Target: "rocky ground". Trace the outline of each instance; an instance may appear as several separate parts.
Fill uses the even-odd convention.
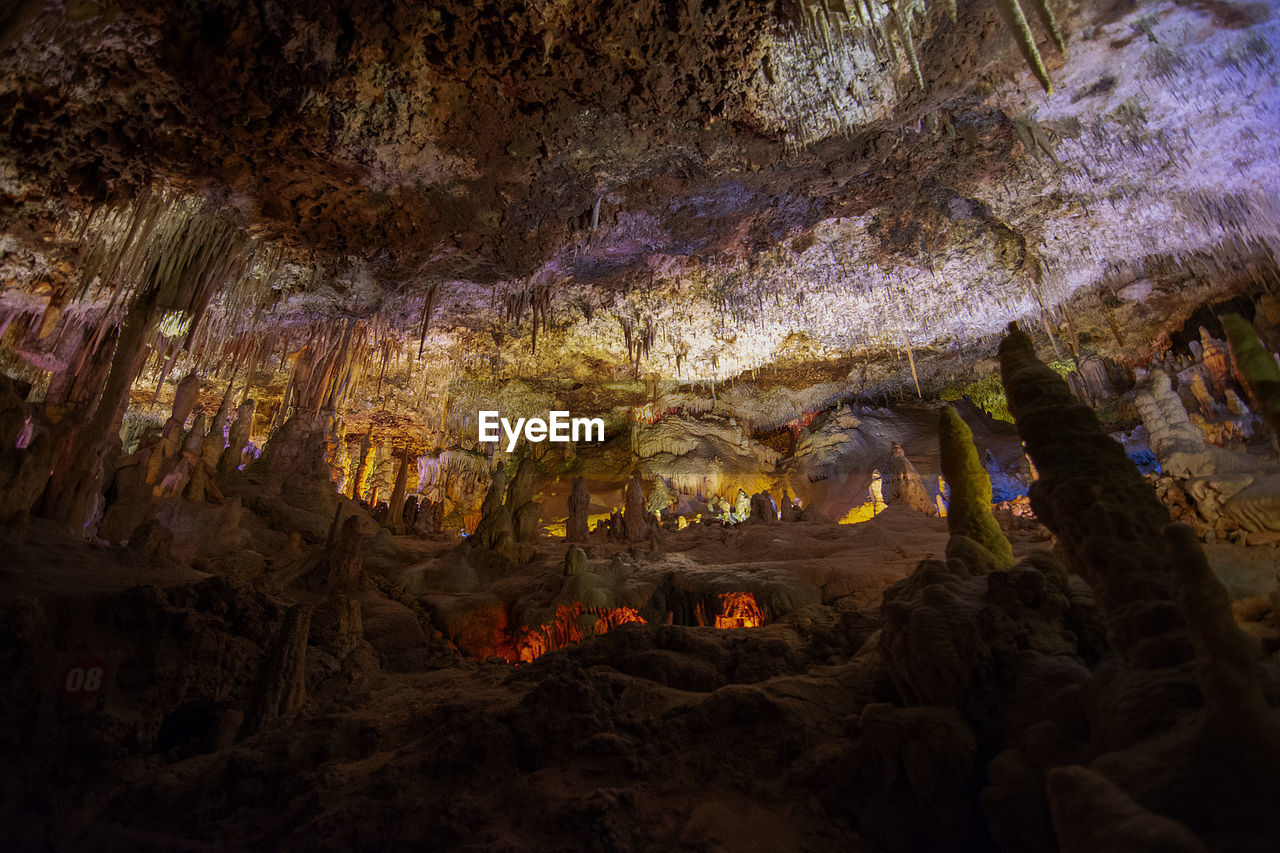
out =
[[[922,720],[877,731],[876,710],[899,695],[881,658],[880,595],[922,561],[947,552],[946,524],[898,505],[859,526],[803,522],[686,528],[665,538],[656,553],[600,541],[587,547],[588,571],[613,581],[614,604],[639,601],[658,579],[676,577],[686,590],[752,589],[769,617],[764,627],[739,629],[631,623],[522,665],[463,656],[440,632],[476,635],[476,608],[447,608],[443,603],[503,595],[519,604],[580,577],[563,576],[563,543],[540,542],[541,557],[515,575],[454,597],[440,592],[440,564],[458,560],[454,548],[400,536],[371,549],[368,564],[383,572],[357,595],[364,631],[346,634],[328,596],[274,584],[270,572],[254,584],[206,575],[177,562],[120,548],[91,548],[37,521],[2,580],[5,665],[4,749],[16,771],[5,778],[5,824],[9,849],[193,850],[216,849],[792,849],[821,850],[947,849],[937,831],[971,826],[964,801],[945,791],[947,768],[922,757],[893,772],[880,753],[919,726],[964,731],[963,720]],[[65,692],[65,670],[86,658],[101,658],[107,669],[105,689],[90,698]],[[1019,556],[1047,543],[1048,532],[1034,522],[1003,516]],[[299,604],[309,608],[309,628],[292,663],[283,653]],[[294,666],[300,689],[291,699],[272,690]]]

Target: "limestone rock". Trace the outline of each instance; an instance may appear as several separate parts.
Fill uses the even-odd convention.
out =
[[[779,508],[780,520],[786,522],[791,522],[799,520],[800,516],[800,510],[796,506],[788,491],[784,490],[781,503]]]
[[[586,542],[588,535],[589,505],[590,497],[585,485],[584,478],[578,477],[574,479],[568,502],[568,519],[566,523],[566,539],[571,542],[582,543]]]
[[[1075,399],[1059,376],[1037,359],[1031,339],[1014,326],[1000,346],[1001,375],[1018,428],[1040,477],[1030,488],[1032,506],[1039,520],[1059,537],[1066,562],[1089,582],[1096,591],[1112,645],[1125,661],[1137,666],[1170,666],[1192,656],[1189,638],[1174,605],[1175,590],[1166,560],[1162,532],[1170,516],[1128,458],[1122,446],[1103,432],[1093,412]]]
[[[283,718],[287,719],[299,710],[306,701],[306,653],[312,609],[307,605],[294,605],[287,612],[278,634],[264,657],[258,681],[245,712],[240,732],[242,738],[257,732]]]
[[[937,509],[933,501],[929,496],[922,479],[915,467],[907,458],[901,445],[895,442],[892,446],[891,456],[884,470],[882,478],[882,492],[886,505],[901,500],[912,509],[930,517],[936,516]]]
[[[622,519],[627,541],[634,543],[643,542],[648,539],[649,516],[645,508],[639,475],[635,473],[627,482],[624,499],[625,503]]]
[[[1194,853],[1208,853],[1209,848],[1184,826],[1171,819],[1152,814],[1099,773],[1082,766],[1065,766],[1048,771],[1048,795],[1057,837],[1062,853]]]
[[[249,444],[256,404],[251,398],[241,403],[236,412],[236,418],[229,430],[229,441],[219,458],[217,468],[219,477],[226,477],[234,471],[238,471],[244,460],[244,450]]]
[[[750,521],[766,523],[776,523],[779,519],[779,514],[769,493],[765,491],[751,496],[750,511]]]
[[[569,547],[566,553],[564,563],[564,575],[569,576],[580,574],[588,570],[589,564],[586,553],[580,548],[575,545]]]
[[[360,520],[356,515],[351,515],[343,523],[329,544],[326,559],[328,589],[331,595],[352,595],[363,587],[362,539]]]
[[[953,536],[965,536],[990,552],[996,566],[1002,568],[1013,563],[1013,549],[991,513],[992,489],[990,478],[982,464],[973,443],[972,432],[953,407],[947,406],[941,410],[939,425],[939,436],[941,467],[947,482],[950,497],[947,514],[948,529]]]
[[[0,528],[5,538],[18,539],[25,519],[43,490],[48,477],[54,449],[51,436],[42,430],[23,447],[18,447],[19,439],[26,425],[25,408],[12,380],[0,374]]]
[[[514,540],[519,543],[532,544],[537,543],[541,533],[542,506],[540,502],[530,500],[516,508],[512,520]]]

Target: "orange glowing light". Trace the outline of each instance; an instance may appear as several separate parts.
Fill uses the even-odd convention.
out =
[[[547,652],[577,643],[588,637],[606,633],[619,625],[632,622],[646,622],[636,610],[628,607],[608,608],[586,607],[579,601],[571,605],[557,605],[555,622],[536,626],[523,626],[517,634],[515,642],[519,662],[531,662]]]
[[[715,617],[715,627],[724,629],[748,627],[758,627],[764,625],[764,616],[752,593],[744,592],[733,592],[720,595],[722,603],[721,614]]]

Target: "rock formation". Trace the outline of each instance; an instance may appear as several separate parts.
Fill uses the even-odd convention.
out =
[[[948,562],[924,561],[912,576],[886,592],[879,648],[902,702],[932,719],[932,728],[910,727],[904,710],[864,708],[867,751],[890,779],[912,766],[932,768],[934,775],[909,781],[891,806],[873,797],[855,794],[850,807],[869,822],[875,808],[906,808],[918,821],[895,820],[880,839],[893,848],[941,849],[966,836],[973,845],[988,834],[1003,849],[1264,849],[1276,821],[1257,793],[1279,775],[1280,720],[1264,696],[1264,658],[1235,624],[1226,597],[1188,528],[1174,525],[1124,454],[1058,376],[1036,359],[1030,340],[1014,328],[1000,347],[1002,375],[1018,427],[1040,474],[1030,493],[1037,514],[1058,535],[1063,557],[1091,586],[1098,600],[1049,553],[1032,553],[1007,571],[988,573],[948,547]],[[1193,793],[1211,776],[1238,798],[1229,818]],[[936,776],[939,766],[984,776],[988,782],[976,802],[968,784]],[[915,760],[901,736],[880,735],[884,720],[912,733]],[[1138,755],[1160,764],[1160,772],[1135,771]],[[986,748],[996,752],[983,772],[980,768]],[[982,824],[975,823],[971,809],[981,806]],[[944,724],[948,708],[960,713]]]
[[[25,534],[26,520],[34,503],[44,488],[53,451],[53,443],[50,436],[44,431],[37,433],[23,447],[19,439],[26,427],[28,416],[13,381],[0,375],[0,525],[5,539],[20,539]]]
[[[973,444],[972,433],[953,407],[943,407],[939,423],[939,439],[941,467],[948,487],[947,524],[954,541],[959,536],[971,541],[991,555],[993,568],[1006,568],[1014,562],[1012,548],[991,513],[992,489],[990,479]]]
[[[326,546],[325,564],[327,569],[327,583],[330,595],[347,596],[358,593],[365,583],[363,576],[362,535],[359,518],[355,515],[350,515],[339,526],[337,516],[334,521],[334,529]]]
[[[937,514],[936,506],[926,490],[922,479],[918,472],[907,458],[901,445],[895,442],[892,446],[891,455],[882,475],[882,492],[886,505],[901,501],[914,510],[931,517]]]
[[[573,482],[572,488],[568,501],[568,518],[566,524],[566,540],[570,542],[582,543],[587,541],[588,531],[590,497],[585,485],[584,477],[576,477]]]
[[[307,699],[306,680],[306,662],[307,642],[312,612],[308,605],[296,605],[287,610],[279,632],[264,656],[256,686],[249,699],[240,728],[240,738],[247,737],[283,719],[287,720],[301,708]]]
[[[526,455],[519,462],[515,476],[512,480],[506,495],[505,504],[512,517],[513,537],[516,542],[528,545],[536,543],[540,534],[542,509],[541,504],[534,500],[535,488],[536,464],[532,457]]]
[[[625,487],[622,521],[625,531],[625,539],[632,543],[647,541],[649,534],[648,530],[650,517],[645,507],[639,474],[637,472],[632,474]]]
[[[1060,537],[1066,558],[1092,586],[1108,619],[1110,643],[1125,662],[1138,667],[1169,666],[1190,658],[1191,646],[1175,605],[1173,581],[1166,560],[1162,532],[1170,517],[1118,444],[1103,433],[1093,412],[1075,400],[1059,377],[1036,358],[1032,340],[1015,327],[1000,345],[1001,376],[1026,449],[1040,476],[1031,487],[1030,498],[1037,517]]]
[[[0,16],[0,670],[0,850],[362,849],[1052,851],[1157,849],[1268,852],[1278,845],[1280,462],[1275,447],[1280,223],[1280,18],[1268,2],[905,3],[753,2],[117,3],[16,1]]]
[[[1150,437],[1151,445],[1167,476],[1174,478],[1178,490],[1185,493],[1194,504],[1198,517],[1186,520],[1223,536],[1236,529],[1264,537],[1280,531],[1280,467],[1253,456],[1206,444],[1203,431],[1192,423],[1179,398],[1173,391],[1167,374],[1158,370],[1152,377],[1149,389],[1141,389],[1134,398]]]
[[[244,452],[250,441],[256,405],[253,400],[249,399],[241,403],[236,412],[236,417],[229,430],[229,442],[219,458],[217,469],[220,477],[225,478],[233,472],[239,470],[244,461]]]
[[[784,490],[779,510],[780,521],[789,522],[798,520],[800,513],[788,491]]]
[[[1280,450],[1280,367],[1275,356],[1264,348],[1252,326],[1237,314],[1223,316],[1222,321],[1230,343],[1232,358],[1257,409],[1263,416],[1271,430],[1273,446]]]
[[[779,513],[770,494],[766,491],[752,495],[750,501],[750,513],[749,520],[767,523],[772,523],[779,520]]]
[[[404,516],[404,507],[408,474],[409,457],[407,452],[402,455],[397,464],[394,484],[388,512],[387,527],[397,533],[403,533],[406,526]]]
[[[494,471],[492,480],[481,507],[481,519],[471,537],[478,547],[496,551],[507,550],[514,541],[514,531],[511,513],[503,500],[507,484],[505,470],[500,466]]]

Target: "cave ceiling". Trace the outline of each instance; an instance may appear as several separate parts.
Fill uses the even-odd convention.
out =
[[[1018,319],[1055,347],[1084,347],[1121,358],[1150,357],[1194,306],[1274,267],[1280,138],[1273,6],[1262,2],[1050,2],[1065,51],[1028,2],[1030,57],[997,3],[611,2],[443,3],[107,2],[19,3],[5,15],[0,104],[8,131],[0,138],[0,308],[10,320],[56,306],[91,317],[124,304],[127,242],[153,238],[196,214],[217,220],[199,233],[238,255],[187,309],[206,327],[200,356],[214,364],[230,341],[359,326],[362,341],[453,375],[610,380],[652,372],[671,380],[721,382],[747,372],[793,385],[846,375],[862,384],[909,381],[907,353],[923,378],[971,369],[1006,323]]]

